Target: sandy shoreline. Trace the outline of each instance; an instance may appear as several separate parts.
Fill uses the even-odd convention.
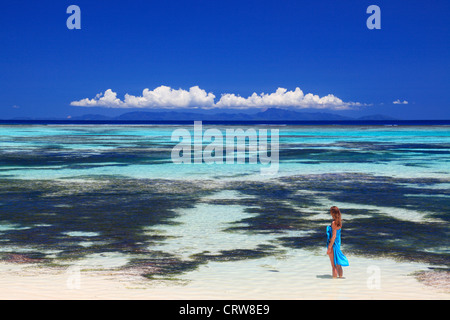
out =
[[[363,258],[351,257],[351,266],[344,270],[344,279],[331,279],[328,265],[324,264],[324,257],[311,256],[307,257],[300,254],[279,260],[275,259],[263,261],[259,260],[236,262],[211,263],[185,275],[176,280],[151,280],[142,278],[137,272],[118,270],[101,271],[85,270],[76,266],[67,268],[50,268],[29,264],[0,263],[0,299],[5,300],[15,299],[36,300],[66,300],[71,299],[80,300],[138,300],[142,299],[155,300],[258,300],[325,299],[329,300],[340,299],[441,299],[446,300],[450,299],[448,272],[444,277],[436,276],[437,272],[423,272],[422,277],[428,278],[419,282],[413,272],[430,271],[427,266],[413,263],[401,263],[383,259],[371,260]],[[437,285],[426,285],[426,279],[434,279]],[[298,257],[308,268],[298,268]],[[248,272],[249,268],[255,271]]]

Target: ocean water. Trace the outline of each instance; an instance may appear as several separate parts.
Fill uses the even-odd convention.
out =
[[[138,268],[147,279],[179,277],[195,270],[202,270],[210,264],[223,263],[231,268],[233,264],[285,256],[298,249],[314,254],[325,249],[325,227],[330,223],[329,208],[333,205],[339,206],[343,214],[344,227],[342,235],[343,251],[349,255],[365,257],[384,257],[448,267],[450,262],[449,238],[450,186],[450,126],[316,125],[239,125],[243,130],[256,129],[279,130],[279,168],[274,175],[261,175],[262,163],[201,163],[177,164],[172,161],[171,152],[178,142],[170,140],[174,130],[184,128],[193,133],[193,125],[120,125],[116,124],[68,125],[0,125],[0,254],[3,260],[14,261],[18,256],[37,263],[62,266],[76,263],[93,268]],[[238,125],[211,124],[203,126],[203,130],[214,128],[224,133]]]

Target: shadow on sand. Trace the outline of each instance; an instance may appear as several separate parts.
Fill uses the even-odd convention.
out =
[[[323,279],[333,279],[332,275],[327,274],[325,275],[317,275],[316,278]]]
[[[323,279],[345,279],[345,277],[341,277],[333,278],[332,275],[327,274],[325,275],[316,275],[316,278]]]

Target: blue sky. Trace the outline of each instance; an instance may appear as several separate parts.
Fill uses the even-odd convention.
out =
[[[0,24],[0,118],[29,117],[64,117],[92,113],[116,115],[133,110],[158,110],[162,107],[192,109],[199,106],[213,110],[233,109],[256,111],[280,102],[283,106],[302,111],[331,112],[353,116],[381,113],[403,119],[450,119],[450,0],[418,1],[382,0],[298,1],[201,0],[191,1],[108,1],[102,0],[44,1],[16,1],[2,2]],[[70,30],[66,27],[67,7],[74,4],[81,8],[81,30]],[[374,4],[381,8],[381,30],[370,30],[366,27],[367,7]]]

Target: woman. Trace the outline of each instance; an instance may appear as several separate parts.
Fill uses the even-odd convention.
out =
[[[348,266],[349,264],[347,259],[340,249],[341,239],[341,232],[342,224],[341,213],[338,207],[334,206],[330,208],[330,213],[333,219],[331,226],[327,226],[327,246],[328,248],[327,253],[330,259],[332,267],[332,274],[333,278],[342,277],[343,273],[342,266]]]

